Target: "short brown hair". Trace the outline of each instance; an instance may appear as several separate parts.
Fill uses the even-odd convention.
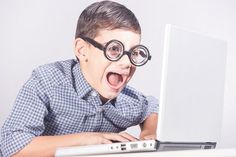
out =
[[[124,29],[132,31],[136,33],[141,34],[141,29],[138,21],[133,12],[124,6],[116,2],[108,1],[103,1],[99,2],[96,2],[88,6],[81,14],[78,20],[76,31],[75,38],[77,38],[81,36],[87,36],[85,37],[95,38],[100,29],[105,29],[111,30],[116,29]]]

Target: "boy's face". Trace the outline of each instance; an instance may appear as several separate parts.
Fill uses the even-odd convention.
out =
[[[117,61],[113,62],[109,61],[104,55],[104,52],[85,41],[79,38],[76,43],[76,56],[79,58],[83,75],[88,82],[100,95],[103,102],[107,101],[107,100],[115,98],[121,91],[129,81],[132,77],[135,71],[136,67],[132,65],[127,55],[125,55]],[[134,33],[135,32],[119,29],[113,30],[103,30],[99,31],[98,35],[93,39],[105,46],[106,43],[113,39],[121,41],[124,45],[126,51],[128,51],[134,46],[140,44],[140,34]]]

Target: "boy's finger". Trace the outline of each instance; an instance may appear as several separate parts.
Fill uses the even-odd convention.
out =
[[[124,137],[130,141],[137,141],[139,140],[135,137],[125,132],[123,132],[119,133],[119,134]]]
[[[103,138],[102,143],[103,144],[111,144],[112,142],[112,141],[105,138]]]
[[[155,135],[150,135],[142,137],[143,140],[155,140],[156,139]]]
[[[108,139],[109,140],[122,142],[126,142],[130,141],[130,140],[118,134],[114,133],[107,133],[109,134],[104,134],[104,138]]]

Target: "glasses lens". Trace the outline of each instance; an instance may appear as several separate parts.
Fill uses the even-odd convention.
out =
[[[114,61],[119,59],[121,57],[124,50],[124,48],[121,42],[114,40],[112,42],[111,40],[108,44],[107,42],[106,48],[106,52],[105,50],[107,58]]]
[[[132,50],[131,57],[131,61],[136,65],[142,65],[146,63],[148,61],[149,53],[147,48],[143,46],[140,45],[136,47]]]

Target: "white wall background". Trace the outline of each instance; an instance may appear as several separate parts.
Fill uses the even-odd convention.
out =
[[[73,50],[73,42],[77,19],[83,9],[95,0],[89,0],[85,1],[81,0],[40,0],[36,1],[28,0],[0,0],[0,126],[2,125],[6,117],[9,113],[19,90],[29,77],[33,69],[40,65],[59,60],[63,60],[74,57]],[[126,0],[116,0],[124,4],[134,12],[138,18],[142,27],[143,36],[142,43],[149,47],[153,57],[151,62],[138,70],[130,84],[141,90],[146,94],[150,94],[159,97],[161,67],[163,46],[164,30],[165,24],[168,23],[184,27],[215,37],[228,41],[228,53],[226,77],[223,129],[222,135],[224,147],[236,147],[236,118],[235,114],[236,110],[236,36],[236,1],[232,0],[150,0],[146,1]]]

